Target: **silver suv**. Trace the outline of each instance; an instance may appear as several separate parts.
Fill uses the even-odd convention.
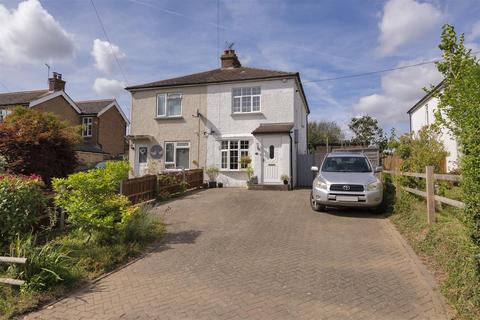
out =
[[[373,209],[378,212],[382,209],[383,191],[383,185],[380,179],[374,174],[382,171],[382,167],[372,168],[371,164],[367,157],[362,153],[356,153],[352,152],[344,153],[337,152],[327,154],[323,162],[320,171],[318,167],[311,168],[316,174],[313,184],[310,200],[312,208],[317,211],[323,211],[326,206],[343,207],[364,207]]]

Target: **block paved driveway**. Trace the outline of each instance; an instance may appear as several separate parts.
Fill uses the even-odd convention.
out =
[[[364,212],[332,210],[326,213],[315,213],[310,209],[308,200],[309,190],[282,191],[254,191],[226,188],[201,191],[156,207],[153,212],[164,217],[169,232],[162,242],[143,258],[54,304],[28,316],[28,319],[351,319],[445,319],[448,312],[429,275],[387,220]]]

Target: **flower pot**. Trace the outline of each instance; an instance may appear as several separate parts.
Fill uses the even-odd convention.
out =
[[[287,185],[288,184],[288,180],[283,180],[284,185]]]
[[[217,182],[215,181],[211,181],[208,183],[208,187],[211,188],[216,188],[217,186]]]
[[[218,188],[223,188],[223,183],[222,182],[218,182],[217,184]]]

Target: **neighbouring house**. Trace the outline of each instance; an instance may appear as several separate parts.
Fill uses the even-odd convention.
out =
[[[81,133],[83,140],[76,148],[77,154],[81,163],[88,164],[123,155],[126,151],[125,136],[129,121],[115,99],[80,101],[73,101],[65,91],[65,83],[61,74],[54,72],[49,81],[49,89],[4,93],[0,95],[0,123],[7,116],[11,109],[18,106],[32,108],[41,112],[50,112],[55,114],[62,120],[67,121],[73,126],[81,126]]]
[[[410,131],[413,135],[425,126],[430,126],[436,122],[435,114],[437,111],[439,100],[434,95],[435,92],[442,90],[443,84],[442,80],[436,87],[417,102],[408,112],[410,120]],[[452,171],[458,168],[459,146],[456,138],[446,128],[442,128],[439,137],[449,155],[446,158],[446,166],[445,170],[448,172]]]
[[[240,162],[241,157],[248,155],[252,160],[251,165],[260,184],[282,184],[281,175],[289,176],[291,185],[296,186],[298,167],[305,163],[297,160],[299,155],[307,154],[307,121],[309,110],[299,73],[268,70],[242,66],[234,50],[228,48],[221,57],[221,68],[170,79],[132,86],[125,88],[132,93],[132,104],[130,140],[130,159],[135,175],[143,175],[151,169],[158,170],[177,168],[217,167],[220,171],[217,181],[223,182],[225,186],[244,186],[247,180],[246,169]]]

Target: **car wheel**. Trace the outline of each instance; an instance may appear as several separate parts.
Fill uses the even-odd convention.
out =
[[[316,201],[314,197],[313,192],[311,192],[310,201],[311,206],[313,210],[318,212],[319,211],[323,211],[325,210],[325,206],[321,205],[319,205]]]
[[[376,215],[380,215],[384,213],[386,209],[386,207],[383,201],[381,201],[383,202],[379,205],[375,207],[370,209],[371,212]]]

